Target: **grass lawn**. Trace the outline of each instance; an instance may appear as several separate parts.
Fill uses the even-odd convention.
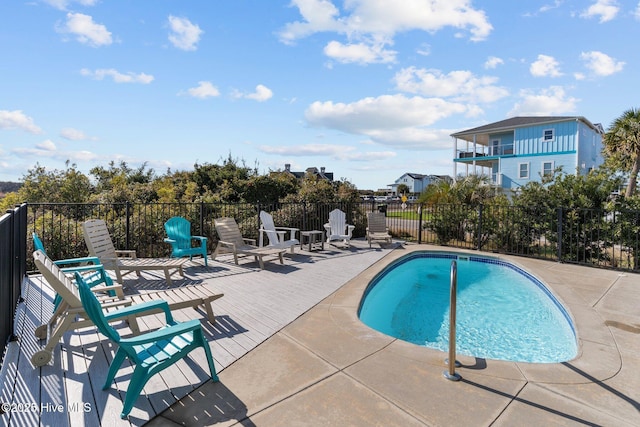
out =
[[[387,217],[393,218],[397,218],[415,220],[419,220],[420,218],[419,213],[414,210],[410,209],[405,209],[407,210],[398,210],[388,211],[387,213]],[[423,219],[425,219],[424,217],[423,215]]]

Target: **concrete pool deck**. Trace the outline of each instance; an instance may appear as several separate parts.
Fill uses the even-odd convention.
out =
[[[519,266],[545,283],[563,303],[574,319],[579,339],[579,355],[572,361],[555,364],[518,363],[459,356],[461,381],[453,382],[443,378],[445,353],[403,342],[375,331],[360,322],[356,313],[363,291],[371,279],[389,262],[416,249],[443,251],[442,246],[410,245],[393,251],[253,350],[220,372],[218,383],[207,382],[152,420],[146,425],[206,425],[281,426],[300,425],[405,426],[458,425],[462,426],[515,425],[579,425],[640,426],[640,275],[503,255],[493,255]],[[480,253],[450,249],[454,252]]]

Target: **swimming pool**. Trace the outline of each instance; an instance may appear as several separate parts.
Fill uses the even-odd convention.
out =
[[[395,261],[378,274],[369,284],[360,303],[358,314],[361,321],[370,327],[383,333],[412,343],[445,351],[449,349],[449,297],[451,260],[457,260],[458,295],[457,302],[456,348],[459,354],[484,358],[522,362],[549,363],[568,361],[577,356],[577,339],[572,320],[566,309],[538,279],[520,268],[497,258],[429,251],[416,251]]]

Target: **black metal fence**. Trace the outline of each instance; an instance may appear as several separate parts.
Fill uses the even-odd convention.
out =
[[[26,255],[27,205],[25,204],[8,211],[0,217],[0,340],[4,352],[5,345],[13,336],[14,329],[15,309],[20,298],[22,282],[26,273]]]
[[[213,219],[226,216],[236,218],[244,237],[258,238],[259,212],[264,209],[272,214],[277,225],[298,228],[302,230],[322,230],[331,210],[338,208],[347,213],[347,221],[355,226],[354,237],[365,237],[368,212],[377,211],[386,213],[389,230],[396,238],[417,243],[426,243],[511,254],[609,268],[640,271],[640,212],[584,209],[499,206],[433,205],[390,203],[381,204],[373,202],[334,204],[322,203],[234,204],[213,203],[103,204],[28,204],[28,233],[36,232],[43,241],[49,255],[54,259],[69,258],[88,255],[82,232],[82,223],[89,218],[100,218],[106,221],[114,243],[118,249],[133,249],[142,257],[169,256],[170,246],[162,241],[165,236],[163,224],[172,216],[183,216],[191,221],[193,234],[208,237],[209,250],[213,251],[217,242]],[[27,254],[32,250],[32,240],[27,239]],[[27,267],[31,268],[31,259],[27,256]]]
[[[140,257],[169,256],[170,246],[164,242],[164,222],[174,216],[182,216],[192,221],[192,235],[208,236],[209,251],[213,251],[217,242],[213,219],[226,216],[235,218],[244,237],[258,238],[259,212],[264,209],[272,214],[277,225],[309,230],[322,230],[331,210],[338,208],[346,212],[348,223],[355,225],[354,237],[365,237],[368,212],[378,211],[386,213],[388,228],[395,239],[539,258],[598,267],[640,272],[640,211],[611,211],[584,209],[499,206],[431,205],[391,203],[382,204],[371,202],[337,204],[323,203],[254,204],[197,203],[117,204],[27,204],[10,211],[0,219],[0,337],[3,343],[12,334],[14,312],[20,293],[20,285],[26,271],[33,270],[31,233],[36,231],[43,242],[49,256],[54,260],[88,255],[82,232],[82,223],[89,218],[105,219],[117,249],[134,249]]]

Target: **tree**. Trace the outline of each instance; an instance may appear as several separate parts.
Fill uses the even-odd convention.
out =
[[[626,190],[625,197],[631,197],[635,192],[638,172],[640,171],[640,109],[631,108],[614,120],[609,129],[604,136],[603,141],[604,147],[603,152],[606,157],[608,157],[607,161],[617,166],[624,171],[629,173],[628,184]]]
[[[399,184],[397,188],[397,194],[408,194],[409,192],[409,187],[405,184]]]

